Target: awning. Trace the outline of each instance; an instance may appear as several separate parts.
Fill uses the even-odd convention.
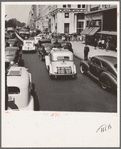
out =
[[[94,27],[88,35],[93,36],[100,28],[101,27]]]
[[[99,34],[112,35],[117,35],[117,32],[111,31],[102,31],[97,33],[99,33]]]
[[[90,27],[86,32],[85,34],[87,35],[92,31],[94,27]]]
[[[84,29],[81,33],[81,35],[85,34],[86,32],[89,28],[88,27]]]

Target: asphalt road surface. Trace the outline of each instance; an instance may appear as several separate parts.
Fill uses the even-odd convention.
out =
[[[76,65],[77,73],[77,79],[73,79],[68,77],[66,78],[62,78],[52,79],[50,78],[46,69],[44,61],[40,61],[37,53],[23,53],[23,57],[26,69],[27,68],[28,68],[32,75],[32,80],[35,86],[34,92],[35,104],[35,110],[44,111],[72,111],[76,111],[81,112],[79,111],[88,112],[117,112],[117,98],[116,94],[112,93],[113,92],[103,90],[100,86],[95,80],[88,76],[81,74],[79,68],[80,60],[74,57],[74,61]]]

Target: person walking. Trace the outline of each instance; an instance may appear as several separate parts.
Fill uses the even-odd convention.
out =
[[[85,44],[84,51],[84,60],[88,60],[88,54],[90,50],[88,46],[86,45],[88,44]]]
[[[102,39],[101,48],[104,49],[105,45],[105,41],[106,40]]]
[[[97,39],[95,37],[94,44],[94,48],[96,51],[97,43]]]
[[[106,51],[110,50],[109,49],[109,41],[107,39],[106,46]]]

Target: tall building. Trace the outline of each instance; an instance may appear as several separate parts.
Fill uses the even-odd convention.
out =
[[[36,19],[35,21],[37,14],[37,6],[36,5],[32,5],[29,13],[28,21],[28,25],[31,30],[35,30],[36,28],[35,23]]]
[[[43,30],[47,29],[48,31],[60,33],[68,33],[70,34],[76,32],[82,32],[82,31],[85,27],[85,20],[84,15],[86,11],[88,6],[83,4],[84,5],[78,4],[74,5],[68,4],[65,4],[61,5],[39,5],[35,8],[37,8],[36,13],[37,11],[37,15],[35,20],[36,28],[37,28],[43,31]]]

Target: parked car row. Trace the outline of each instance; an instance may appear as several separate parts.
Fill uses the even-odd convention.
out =
[[[23,66],[22,51],[22,50],[26,50],[26,48],[29,50],[31,50],[31,48],[27,48],[34,45],[32,40],[32,43],[27,41],[24,42],[22,47],[17,44],[17,39],[11,39],[7,42],[11,44],[7,44],[6,46],[5,49],[5,69],[7,73],[6,80],[7,89],[6,94],[7,100],[5,100],[5,107],[7,107],[6,111],[7,110],[34,110],[34,98],[32,94],[33,92],[33,88],[32,77],[30,72],[28,72],[28,69]],[[29,47],[26,47],[26,43],[27,45]],[[33,46],[32,49],[33,51]]]
[[[72,75],[75,79],[76,77],[76,67],[73,60],[73,51],[72,44],[69,42],[63,41],[59,42],[60,47],[58,48],[57,46],[55,49],[55,43],[51,43],[46,40],[43,41],[45,42],[44,44],[42,40],[40,40],[41,45],[39,46],[38,51],[40,59],[40,60],[44,61],[45,60],[46,67],[50,77],[53,78],[53,77],[57,78],[57,76],[62,75]],[[101,55],[103,56],[95,56],[93,57],[88,60],[84,60],[80,62],[80,72],[83,74],[87,74],[91,75],[94,79],[98,80],[100,84],[103,89],[110,89],[117,90],[117,58],[112,56],[107,56]]]

